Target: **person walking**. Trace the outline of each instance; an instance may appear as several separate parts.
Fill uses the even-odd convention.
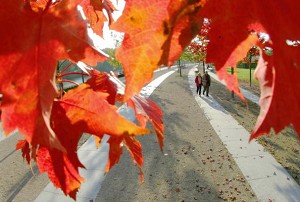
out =
[[[209,89],[211,81],[210,76],[206,70],[205,73],[203,77],[203,87],[204,85],[203,95],[206,93],[207,98],[209,95],[208,96],[209,92]]]
[[[195,78],[195,81],[197,89],[196,91],[198,95],[199,93],[199,96],[201,96],[201,92],[202,82],[202,78],[201,73],[198,73]]]

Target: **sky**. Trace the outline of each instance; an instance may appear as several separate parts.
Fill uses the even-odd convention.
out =
[[[116,41],[118,40],[120,41],[121,39],[123,34],[115,31],[109,30],[108,23],[109,22],[106,22],[103,28],[103,35],[104,39],[96,35],[93,35],[95,46],[100,49],[111,48],[115,48],[116,46]],[[114,20],[116,21],[122,14],[123,10],[125,6],[125,0],[111,0],[111,1],[117,10],[118,11],[114,11],[113,16]],[[106,15],[105,11],[104,12]]]

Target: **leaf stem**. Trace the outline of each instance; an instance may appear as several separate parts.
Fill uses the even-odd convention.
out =
[[[61,72],[60,70],[61,73],[65,71],[70,68],[73,64],[74,63],[70,63],[69,65],[65,67]]]
[[[80,85],[80,84],[71,80],[62,80],[59,82],[67,82],[77,85],[77,86]]]
[[[72,75],[76,74],[86,76],[90,76],[88,74],[80,72],[67,72],[69,73],[61,74],[57,77],[60,78],[61,78],[68,75]]]

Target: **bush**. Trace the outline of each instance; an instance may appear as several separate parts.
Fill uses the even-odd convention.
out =
[[[241,62],[243,63],[239,63],[237,66],[237,68],[240,68],[249,69],[249,65],[247,63]],[[251,68],[254,69],[256,68],[257,64],[258,63],[251,63]]]

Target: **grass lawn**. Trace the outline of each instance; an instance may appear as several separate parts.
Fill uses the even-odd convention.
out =
[[[249,69],[239,68],[234,68],[235,73],[236,72],[238,79],[238,80],[246,82],[250,82],[250,71]],[[254,84],[258,84],[258,82],[254,77],[254,73],[255,69],[252,68],[251,71],[251,82]],[[227,72],[230,73],[231,73],[231,68],[227,68]]]
[[[257,138],[257,140],[289,173],[300,186],[300,142],[298,136],[293,127],[290,125],[277,134],[273,130],[267,135],[262,136]],[[249,133],[251,133],[256,123],[256,121],[260,111],[260,107],[256,104],[249,101],[246,108],[244,102],[237,98],[233,99],[229,99],[228,93],[223,89],[219,83],[219,89],[217,92],[218,87],[214,89],[216,94],[217,101],[227,108],[226,109]],[[252,77],[252,82],[253,86],[249,87],[249,69],[238,68],[233,70],[237,71],[236,72],[239,80],[239,84],[242,88],[247,90],[259,96],[260,94],[260,90],[257,81],[253,78],[254,69],[251,69]],[[228,67],[227,71],[229,74],[232,70]],[[216,83],[213,85],[217,85]]]

